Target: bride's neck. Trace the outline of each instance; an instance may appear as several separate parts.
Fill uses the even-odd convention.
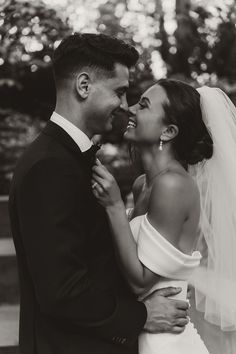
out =
[[[159,146],[155,145],[151,145],[153,146],[144,146],[140,147],[140,153],[143,167],[146,175],[147,183],[148,184],[159,174],[160,174],[169,168],[171,164],[176,163],[176,161],[174,155],[170,149],[166,146],[163,150],[159,150]]]

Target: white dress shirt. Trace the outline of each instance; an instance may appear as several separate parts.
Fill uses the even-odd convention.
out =
[[[80,148],[81,152],[84,152],[88,150],[93,144],[89,137],[71,122],[60,115],[54,111],[50,119],[53,122],[58,125],[65,131],[66,131],[75,142],[78,146]]]

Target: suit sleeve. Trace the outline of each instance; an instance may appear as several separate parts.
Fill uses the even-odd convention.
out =
[[[75,173],[70,164],[58,159],[52,158],[37,163],[26,175],[18,191],[17,199],[21,231],[26,257],[39,304],[42,312],[64,323],[71,331],[82,330],[92,332],[96,335],[114,342],[126,345],[132,344],[137,338],[146,320],[146,310],[145,305],[133,299],[119,297],[110,289],[105,290],[97,287],[93,282],[86,263],[85,248],[86,230],[81,221],[82,210],[86,199],[84,184],[84,176]]]

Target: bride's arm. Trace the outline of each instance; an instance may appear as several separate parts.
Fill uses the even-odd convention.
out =
[[[115,244],[115,248],[117,257],[123,273],[132,289],[137,295],[140,295],[152,286],[158,280],[159,276],[151,271],[142,264],[138,258],[137,245],[134,240],[128,220],[126,214],[124,203],[120,200],[119,202],[106,206],[106,210],[109,220]]]
[[[130,226],[127,218],[124,204],[121,198],[120,192],[113,176],[108,172],[104,166],[100,165],[94,167],[94,171],[93,178],[97,183],[94,189],[94,194],[105,208],[108,216],[115,244],[116,254],[124,275],[135,293],[140,295],[145,291],[150,288],[157,282],[159,276],[144,266],[140,261],[138,257],[137,246],[132,234]],[[158,188],[154,188],[154,194],[151,199],[152,201],[148,212],[154,227],[158,228],[157,222],[161,217],[164,220],[161,224],[162,228],[167,223],[171,223],[171,229],[176,229],[178,231],[182,226],[184,217],[182,207],[177,207],[178,213],[175,212],[176,200],[179,202],[181,197],[181,190],[175,186],[166,186],[165,191],[162,190],[162,194],[161,198],[165,200],[165,202],[156,197],[159,190]],[[156,219],[156,212],[161,213],[157,221]],[[165,217],[167,214],[171,214],[170,218]],[[166,225],[166,229],[168,229],[168,225]],[[176,236],[171,234],[171,237]]]
[[[148,269],[141,263],[138,257],[136,242],[134,240],[126,213],[126,209],[121,197],[119,188],[113,176],[109,173],[105,167],[100,164],[93,167],[93,178],[92,185],[96,184],[93,190],[94,194],[99,201],[105,208],[109,221],[115,246],[115,249],[118,262],[124,276],[135,294],[140,295],[152,286],[158,280],[159,276]]]

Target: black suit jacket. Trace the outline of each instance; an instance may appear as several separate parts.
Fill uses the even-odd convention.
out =
[[[14,175],[10,195],[9,207],[12,230],[18,262],[21,296],[20,329],[19,337],[21,354],[121,354],[137,352],[137,338],[146,320],[146,310],[144,305],[136,300],[128,288],[116,264],[109,227],[105,212],[93,196],[91,188],[91,164],[68,134],[53,122],[48,122],[47,126],[35,141],[29,147],[19,162]]]

